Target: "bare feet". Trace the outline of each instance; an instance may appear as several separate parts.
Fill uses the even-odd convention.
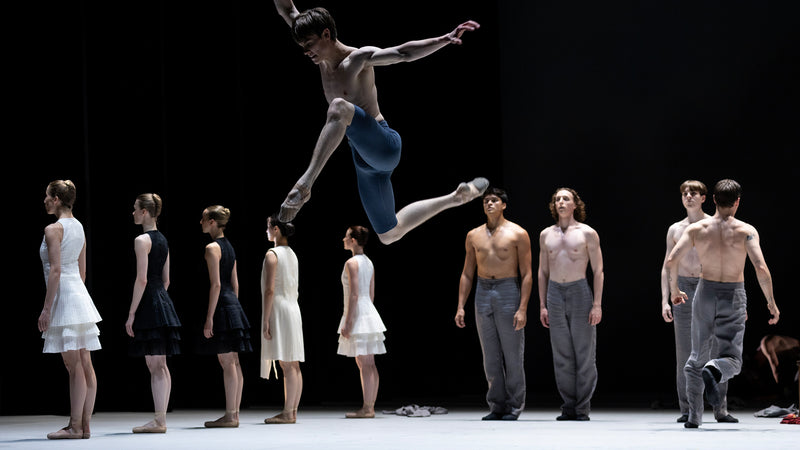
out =
[[[210,428],[234,428],[239,426],[239,421],[235,418],[226,414],[222,417],[216,420],[212,421],[206,421],[204,424],[205,427]]]
[[[353,412],[349,412],[345,414],[345,418],[374,418],[375,416],[374,409],[368,408],[362,408],[357,411]]]
[[[160,424],[154,420],[142,426],[138,426],[133,428],[133,433],[166,433],[167,429],[166,424]]]
[[[47,439],[83,439],[83,433],[79,431],[73,430],[69,425],[55,432],[47,433]]]
[[[466,203],[482,195],[489,186],[489,180],[482,177],[478,177],[469,182],[461,182],[455,192],[455,196],[458,200],[460,204]]]
[[[292,189],[281,206],[278,220],[282,222],[289,222],[294,219],[297,214],[302,207],[310,198],[310,187],[298,182]]]
[[[284,411],[284,412],[264,420],[265,424],[291,424],[296,423],[296,416],[295,416],[289,412]]]

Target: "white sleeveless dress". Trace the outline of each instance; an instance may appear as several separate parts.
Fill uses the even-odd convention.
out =
[[[347,317],[350,293],[348,272],[345,265],[341,278],[344,296],[344,312],[338,328],[339,340],[338,354],[353,357],[360,355],[381,354],[386,353],[384,342],[385,338],[384,333],[386,329],[382,320],[370,297],[370,285],[374,271],[374,267],[371,261],[366,255],[361,254],[354,256],[358,264],[358,297],[353,326],[348,339],[340,335]]]
[[[96,323],[102,320],[94,304],[80,275],[78,259],[85,243],[84,229],[76,218],[62,218],[57,221],[63,226],[63,238],[61,244],[61,272],[58,289],[51,310],[51,317],[49,327],[42,335],[44,342],[43,353],[60,353],[65,351],[82,349],[97,350],[101,348],[98,336],[100,332]],[[40,252],[46,284],[48,284],[50,266],[47,242],[43,239]]]
[[[260,374],[262,378],[269,378],[271,370],[275,370],[276,375],[275,361],[304,361],[304,346],[301,314],[298,302],[298,260],[291,248],[287,246],[278,246],[268,250],[277,256],[277,264],[275,276],[275,287],[272,311],[269,321],[271,334],[271,340],[264,339],[263,330],[263,321],[264,313],[262,309],[261,332],[261,369]],[[263,295],[267,283],[262,274],[261,286]]]

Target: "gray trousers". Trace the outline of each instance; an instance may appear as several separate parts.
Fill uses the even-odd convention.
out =
[[[702,370],[706,365],[716,367],[722,375],[721,381],[726,382],[740,372],[742,363],[743,340],[745,328],[746,310],[746,295],[743,282],[728,283],[700,280],[694,298],[692,312],[692,350],[685,366],[685,370],[689,408],[689,421],[698,425],[702,424],[704,383],[702,377]],[[711,360],[712,341],[717,340],[718,356]]]
[[[512,414],[518,417],[525,405],[526,385],[524,366],[524,330],[514,331],[513,318],[520,305],[520,291],[518,278],[486,279],[478,277],[475,296],[475,312],[477,329],[483,353],[484,369],[488,385],[487,401],[491,411],[500,414]]]
[[[589,324],[589,316],[593,301],[593,296],[586,278],[565,284],[549,281],[546,297],[549,321],[550,338],[552,350],[556,384],[563,401],[561,408],[563,413],[569,415],[590,415],[590,402],[597,383],[597,372],[595,360],[596,352],[596,327]]]
[[[687,294],[688,298],[684,304],[672,305],[672,310],[674,322],[675,346],[676,350],[676,382],[680,411],[682,415],[688,415],[689,407],[685,373],[684,368],[691,352],[692,344],[691,330],[693,298],[699,281],[699,277],[688,277],[678,276],[678,283],[679,289]],[[728,382],[723,382],[718,385],[722,402],[714,410],[715,419],[727,416],[727,398]],[[714,357],[718,356],[717,343],[716,339],[711,339],[710,355]]]

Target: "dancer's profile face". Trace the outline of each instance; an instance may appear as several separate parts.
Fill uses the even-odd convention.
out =
[[[344,249],[348,250],[352,249],[353,245],[354,238],[352,238],[350,229],[348,229],[343,239],[343,241]]]
[[[53,196],[52,196],[46,191],[46,195],[44,201],[44,205],[45,209],[48,214],[54,214],[57,208],[56,207],[57,197]]]
[[[269,241],[274,242],[275,243],[277,226],[272,226],[271,220],[268,219],[267,228],[266,233],[267,231],[267,236]]]
[[[133,216],[134,222],[136,225],[140,225],[143,223],[144,219],[144,215],[146,210],[140,208],[139,203],[140,202],[136,201],[134,203],[133,209],[134,209],[132,214]]]

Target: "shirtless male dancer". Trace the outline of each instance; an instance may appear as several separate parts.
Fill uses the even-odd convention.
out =
[[[540,320],[543,326],[550,329],[550,335],[556,383],[563,401],[562,414],[555,419],[589,421],[590,403],[597,383],[596,354],[596,326],[602,319],[601,303],[604,278],[602,253],[597,232],[581,221],[585,220],[585,205],[574,189],[560,188],[553,194],[550,204],[550,212],[557,224],[546,228],[540,234],[540,247],[538,276],[540,307]],[[586,276],[588,264],[591,264],[594,288],[590,289]]]
[[[741,186],[735,180],[723,179],[715,185],[713,198],[716,205],[716,213],[710,218],[701,220],[687,227],[665,262],[669,272],[669,281],[672,303],[676,305],[684,304],[689,297],[678,286],[679,263],[693,247],[696,251],[702,270],[693,301],[692,326],[692,350],[685,367],[689,412],[688,421],[683,424],[687,428],[697,428],[701,425],[704,406],[703,393],[715,410],[719,408],[722,400],[719,389],[719,384],[727,381],[740,372],[742,364],[742,353],[747,304],[744,283],[744,267],[748,256],[756,271],[758,280],[767,301],[768,310],[772,316],[768,322],[773,325],[778,322],[780,313],[774,299],[771,275],[760,248],[758,232],[753,226],[734,218],[740,204]],[[711,342],[717,340],[719,357],[711,359]]]
[[[671,306],[669,284],[669,274],[666,265],[666,260],[687,227],[703,219],[712,217],[703,212],[702,206],[706,199],[707,189],[704,183],[696,180],[687,180],[680,185],[682,203],[687,213],[687,217],[671,225],[667,232],[665,257],[661,272],[662,307],[661,312],[665,322],[674,322],[674,330],[676,353],[676,383],[681,415],[676,422],[685,423],[688,419],[689,406],[687,398],[684,368],[691,351],[691,337],[692,303],[701,272],[701,265],[695,250],[691,249],[678,265],[678,287],[687,294],[686,304]],[[727,413],[727,382],[719,384],[721,401],[719,408],[714,410],[715,419],[719,422],[737,423],[738,419]],[[711,340],[711,355],[717,357],[717,341]]]
[[[407,42],[398,46],[384,49],[368,46],[358,48],[348,46],[338,41],[335,23],[329,12],[322,7],[299,12],[291,0],[274,0],[277,11],[291,28],[293,37],[313,63],[319,66],[324,93],[328,103],[327,118],[314,149],[309,166],[290,191],[280,209],[279,221],[291,221],[303,205],[309,200],[311,187],[329,158],[346,135],[351,146],[361,200],[368,217],[381,242],[389,244],[398,240],[409,231],[442,211],[468,202],[480,196],[490,184],[485,178],[477,178],[468,183],[461,183],[454,192],[447,195],[415,202],[396,212],[394,196],[390,176],[400,160],[401,140],[399,134],[388,126],[378,106],[374,67],[412,61],[427,56],[449,44],[462,44],[461,37],[464,32],[479,29],[479,23],[467,21],[448,34],[428,39]]]
[[[487,189],[483,197],[483,205],[487,220],[486,224],[473,229],[467,234],[465,263],[460,279],[457,312],[455,318],[456,326],[465,328],[465,313],[464,308],[472,286],[476,268],[478,276],[475,297],[475,319],[483,353],[484,369],[488,384],[487,401],[491,411],[482,420],[516,420],[524,408],[526,388],[524,366],[524,328],[527,322],[527,307],[532,287],[531,252],[529,235],[522,227],[504,218],[504,214],[507,204],[507,196],[504,190],[492,187]]]

